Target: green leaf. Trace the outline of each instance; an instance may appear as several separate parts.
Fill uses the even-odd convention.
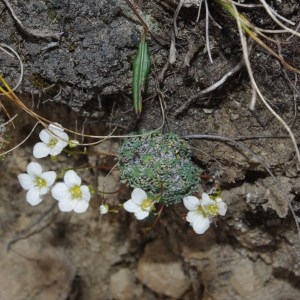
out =
[[[134,60],[133,67],[133,91],[134,109],[139,119],[142,111],[142,93],[144,90],[145,86],[150,70],[151,61],[150,58],[150,54],[148,46],[144,36],[143,36],[138,48],[138,52]]]

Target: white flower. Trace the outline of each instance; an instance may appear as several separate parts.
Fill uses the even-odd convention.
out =
[[[18,175],[18,179],[23,189],[28,190],[26,197],[26,199],[32,206],[39,204],[42,200],[41,196],[46,194],[49,191],[50,187],[54,182],[56,178],[56,173],[53,171],[46,172],[42,172],[42,168],[40,164],[36,162],[30,162],[27,167],[27,174],[23,173]]]
[[[42,158],[48,156],[48,155],[55,156],[61,153],[64,148],[68,145],[69,138],[67,133],[65,133],[61,125],[57,123],[53,123],[48,126],[48,129],[44,129],[40,132],[39,136],[42,141],[43,142],[39,142],[34,146],[33,151],[33,156],[37,158]]]
[[[131,199],[127,201],[123,204],[124,209],[129,212],[134,213],[135,217],[139,220],[141,220],[147,217],[152,209],[153,209],[154,201],[153,201],[147,197],[147,195],[145,191],[139,188],[135,188],[132,193],[131,195]]]
[[[102,206],[101,204],[99,208],[100,214],[104,214],[103,215],[108,213],[109,209],[109,206],[106,204],[102,204]]]
[[[52,189],[52,195],[55,199],[59,201],[58,205],[60,210],[64,212],[68,212],[73,210],[78,213],[82,213],[86,211],[88,207],[91,196],[89,188],[85,185],[81,185],[81,178],[77,175],[75,171],[70,170],[65,173],[64,178],[64,182],[57,183]]]
[[[190,196],[184,197],[183,201],[185,206],[189,211],[186,218],[197,234],[202,234],[209,228],[211,221],[212,217],[219,215],[224,216],[227,210],[227,206],[225,202],[224,203],[220,197],[218,197],[214,200],[211,199],[207,193],[203,193],[201,199],[196,198],[198,197]]]

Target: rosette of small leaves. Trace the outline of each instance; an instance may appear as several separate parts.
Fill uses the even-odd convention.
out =
[[[191,160],[191,151],[188,143],[177,135],[173,133],[162,134],[158,133],[147,134],[146,132],[142,132],[140,136],[129,137],[125,139],[119,150],[119,161],[120,177],[122,182],[127,182],[132,188],[140,188],[147,192],[149,198],[156,199],[160,199],[160,202],[166,204],[172,204],[181,202],[184,196],[189,195],[193,192],[197,191],[200,178],[201,170]]]

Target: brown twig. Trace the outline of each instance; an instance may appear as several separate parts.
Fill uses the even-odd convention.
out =
[[[174,113],[175,117],[181,113],[189,107],[193,102],[211,92],[214,91],[224,84],[227,80],[229,78],[238,72],[244,65],[244,60],[240,62],[233,68],[223,76],[220,80],[208,87],[192,96],[181,105]]]
[[[145,36],[147,34],[149,30],[148,27],[147,23],[144,20],[141,16],[136,7],[134,4],[132,4],[130,0],[125,0],[128,5],[133,12],[136,16],[140,22],[144,29]]]
[[[140,22],[144,29],[144,33],[146,36],[148,32],[150,33],[154,40],[156,40],[159,44],[164,45],[168,45],[170,42],[149,29],[148,25],[147,24],[142,17],[135,5],[129,0],[125,0],[127,4],[136,16]]]
[[[17,25],[21,31],[25,34],[36,38],[40,38],[49,40],[50,39],[54,39],[59,40],[61,36],[64,33],[60,32],[60,33],[48,31],[47,30],[43,31],[36,29],[32,29],[28,28],[23,24],[14,11],[9,1],[7,0],[3,0],[4,3],[10,12]]]

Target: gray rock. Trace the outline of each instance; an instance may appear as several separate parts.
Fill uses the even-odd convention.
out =
[[[144,254],[138,262],[137,273],[137,277],[148,287],[157,293],[172,297],[178,299],[186,292],[190,285],[187,277],[183,270],[182,262],[168,249],[163,241],[157,240],[147,246]]]
[[[134,299],[134,295],[136,295],[137,294],[139,289],[135,283],[135,277],[132,271],[126,268],[121,268],[115,273],[111,276],[110,281],[110,285],[111,297],[116,300],[127,300]]]

